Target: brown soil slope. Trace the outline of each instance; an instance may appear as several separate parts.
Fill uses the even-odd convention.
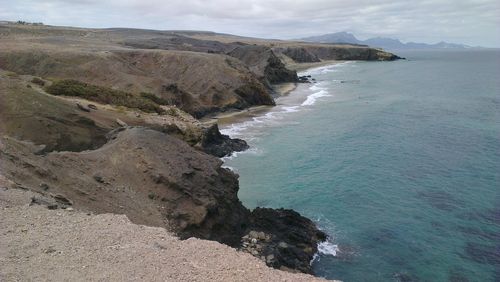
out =
[[[0,38],[2,45],[0,52],[0,68],[22,74],[30,74],[52,79],[75,79],[94,84],[132,92],[149,92],[167,99],[173,104],[197,117],[231,108],[241,109],[254,105],[270,105],[274,103],[269,91],[261,82],[241,61],[226,55],[174,50],[145,50],[125,46],[121,41],[134,36],[124,36],[122,32],[115,32],[111,30],[94,30],[47,27],[29,27],[13,25],[0,25]]]
[[[130,109],[92,103],[81,99],[53,96],[44,92],[31,76],[22,76],[0,71],[0,171],[18,187],[41,193],[51,200],[37,199],[33,201],[53,208],[71,206],[79,210],[101,213],[112,213],[125,214],[135,223],[165,227],[184,238],[195,237],[216,240],[239,248],[244,235],[256,229],[266,232],[266,242],[262,242],[260,257],[264,256],[268,264],[277,268],[284,267],[310,273],[309,263],[317,249],[317,242],[324,240],[325,235],[317,230],[312,222],[291,211],[263,211],[277,224],[260,224],[260,214],[254,218],[252,213],[243,207],[237,196],[238,187],[237,176],[221,167],[221,160],[201,152],[198,148],[218,155],[226,147],[235,150],[230,139],[220,135],[216,127],[211,127],[207,130],[191,117],[174,108],[166,108],[165,112],[173,115],[150,114]],[[272,247],[285,242],[293,252]],[[126,127],[125,123],[143,127]],[[294,232],[301,236],[286,236]],[[307,241],[293,241],[296,237]],[[287,230],[285,236],[281,230]]]
[[[164,107],[167,113],[162,115],[145,113],[137,110],[115,107],[108,105],[104,105],[75,98],[58,97],[47,94],[40,86],[33,82],[33,76],[22,76],[0,70],[0,134],[10,136],[19,140],[31,141],[35,144],[45,146],[42,151],[46,152],[55,151],[79,151],[98,148],[108,141],[105,136],[111,130],[121,127],[117,122],[119,120],[129,125],[151,127],[176,136],[193,145],[202,141],[204,130],[200,123],[189,115],[173,107]],[[84,105],[92,104],[95,108],[88,112],[78,109],[77,104]]]
[[[0,52],[0,68],[22,74],[35,75],[51,79],[75,79],[94,84],[136,93],[149,92],[166,99],[171,103],[199,118],[208,114],[233,109],[241,109],[256,105],[274,105],[269,84],[297,80],[295,72],[287,69],[285,64],[288,60],[298,62],[314,62],[322,60],[393,60],[399,58],[393,54],[367,47],[344,45],[312,44],[300,42],[254,39],[206,32],[162,31],[127,29],[87,29],[45,26],[30,26],[11,24],[0,24],[0,38],[2,45]]]

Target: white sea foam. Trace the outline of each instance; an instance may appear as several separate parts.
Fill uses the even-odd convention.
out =
[[[323,74],[327,73],[334,72],[338,71],[339,68],[352,64],[351,60],[346,62],[340,63],[324,66],[319,67],[310,69],[304,72],[299,73],[299,75],[314,75]]]
[[[237,157],[238,156],[242,154],[258,154],[262,152],[259,149],[255,148],[251,148],[244,151],[238,152],[233,152],[231,155],[220,158],[224,161],[226,160],[230,160]],[[232,169],[229,167],[228,167],[228,168]]]
[[[283,110],[288,113],[295,112],[299,111],[299,106],[289,106],[287,107],[283,107]]]
[[[243,138],[250,144],[259,139],[259,128],[279,126],[281,122],[288,114],[298,112],[305,108],[315,104],[320,97],[331,96],[326,87],[323,87],[325,82],[319,82],[311,85],[309,89],[311,92],[301,104],[297,105],[277,106],[271,111],[261,116],[255,117],[249,120],[224,127],[220,130],[222,134],[228,135],[233,138]],[[312,69],[302,73],[299,75],[310,75],[326,73],[333,71],[337,68],[347,64],[348,63],[341,63],[339,64],[335,64]],[[223,160],[229,160],[241,153],[236,153],[229,157],[223,158]]]
[[[326,88],[320,87],[320,84],[316,84],[314,85],[312,85],[309,89],[312,91],[323,90]]]
[[[246,141],[252,141],[253,137],[245,136],[245,132],[252,128],[267,126],[272,126],[273,122],[279,121],[283,119],[287,114],[296,112],[300,111],[302,107],[307,106],[313,105],[319,97],[330,96],[326,89],[322,87],[320,83],[316,85],[312,85],[309,89],[314,92],[308,96],[307,96],[305,101],[299,105],[287,106],[276,107],[275,110],[269,112],[261,116],[254,117],[250,120],[245,121],[240,123],[233,124],[229,126],[225,127],[220,130],[222,134],[228,135],[234,138],[244,137]]]
[[[339,249],[338,250],[338,245],[332,243],[327,241],[325,241],[318,244],[318,253],[320,253],[326,255],[336,256]]]
[[[250,120],[239,123],[233,124],[220,130],[222,134],[228,135],[232,137],[245,137],[245,141],[251,141],[256,138],[254,137],[243,136],[243,133],[247,131],[248,129],[257,127],[266,126],[270,125],[274,121],[283,119],[285,115],[291,113],[296,112],[300,110],[300,106],[286,106],[282,107],[279,107],[274,111],[269,112],[264,115],[257,117],[255,117]]]
[[[321,97],[330,96],[328,92],[325,90],[321,90],[319,91],[314,93],[308,96],[307,97],[305,101],[300,105],[304,106],[307,106],[314,105],[317,99]]]

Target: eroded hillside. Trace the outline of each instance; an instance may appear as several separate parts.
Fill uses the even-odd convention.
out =
[[[270,84],[274,83],[298,81],[295,71],[287,69],[286,63],[317,62],[323,60],[392,60],[398,58],[392,54],[366,47],[311,44],[297,42],[262,40],[203,32],[161,31],[126,29],[87,29],[41,26],[30,26],[10,24],[0,24],[0,37],[2,44],[0,51],[0,68],[20,74],[36,75],[49,80],[72,79],[134,93],[147,92],[167,100],[172,105],[176,106],[198,118],[214,113],[234,109],[242,109],[257,105],[274,105]]]

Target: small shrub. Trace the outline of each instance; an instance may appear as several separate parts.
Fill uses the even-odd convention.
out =
[[[51,86],[46,87],[46,91],[53,95],[74,96],[101,103],[138,109],[150,113],[155,112],[162,115],[165,111],[155,102],[138,95],[135,95],[131,93],[100,86],[89,84],[80,81],[68,79],[70,80],[62,80],[54,82]]]
[[[165,112],[169,115],[172,116],[177,117],[179,116],[179,112],[174,108],[170,108]]]
[[[35,77],[30,81],[33,83],[43,87],[44,85],[45,87],[45,81],[37,77]]]
[[[148,99],[152,101],[157,104],[162,105],[169,105],[168,101],[165,99],[157,96],[151,93],[147,92],[141,92],[140,94],[142,98]]]
[[[6,75],[9,77],[14,78],[18,78],[19,76],[20,75],[14,72],[8,71],[7,70]]]

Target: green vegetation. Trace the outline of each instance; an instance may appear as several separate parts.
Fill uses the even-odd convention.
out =
[[[6,74],[8,77],[13,78],[17,78],[20,76],[15,72],[7,71]]]
[[[68,79],[70,80],[62,80],[54,82],[54,83],[46,88],[47,92],[54,95],[74,96],[101,103],[138,109],[148,113],[155,112],[159,114],[164,114],[164,111],[159,104],[149,98],[145,98],[142,94],[141,96],[126,92],[105,87],[88,84],[80,81]]]
[[[157,104],[162,105],[169,105],[168,101],[165,99],[157,96],[151,93],[147,92],[142,92],[140,93],[141,97],[142,97],[150,100]]]
[[[16,23],[16,24],[23,25],[34,25],[36,26],[41,25],[45,25],[41,22],[28,22],[20,20],[19,19]]]
[[[31,81],[31,82],[40,86],[45,86],[45,81],[37,77],[34,77]]]

